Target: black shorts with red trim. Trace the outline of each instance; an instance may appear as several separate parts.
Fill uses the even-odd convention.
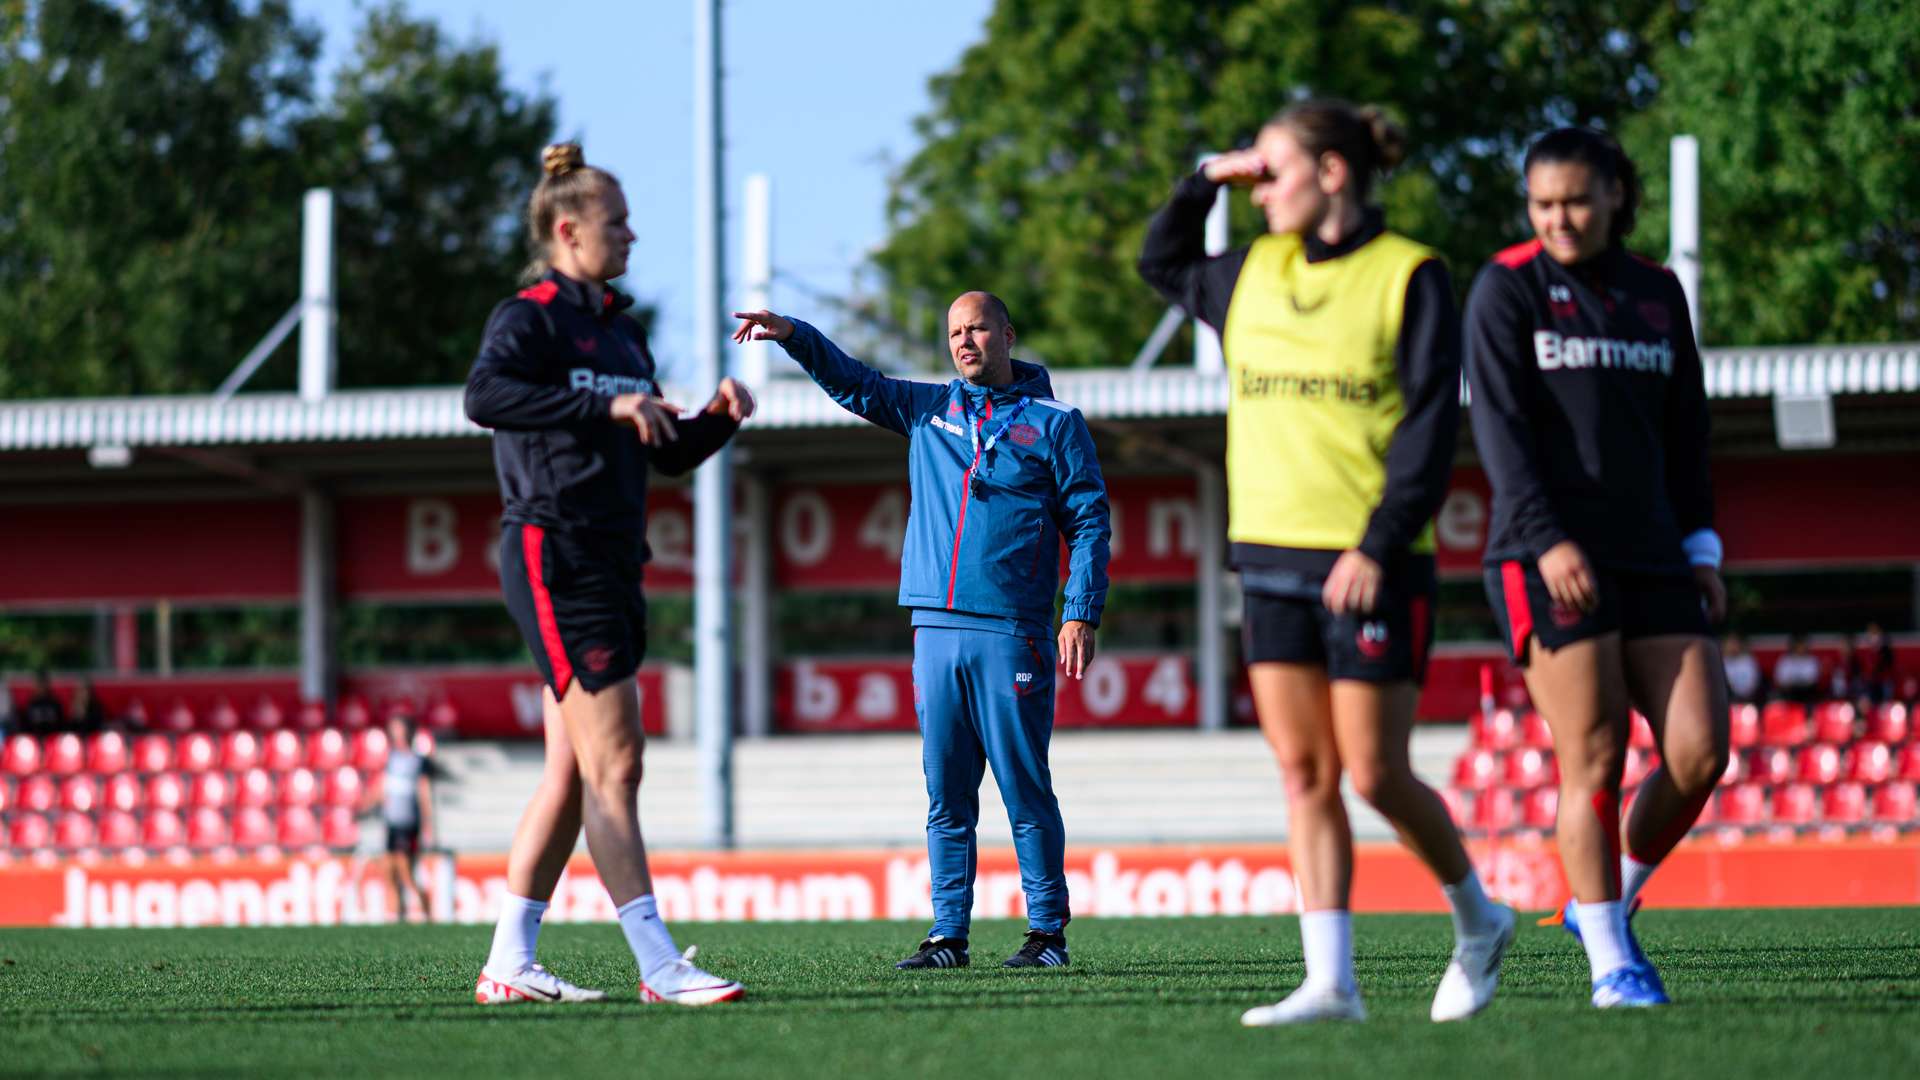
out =
[[[1531,641],[1536,640],[1550,652],[1576,642],[1616,632],[1625,640],[1667,635],[1712,636],[1700,591],[1691,576],[1631,574],[1594,570],[1599,602],[1593,611],[1583,613],[1554,604],[1535,562],[1513,560],[1485,569],[1485,587],[1503,638],[1515,663],[1524,667],[1528,661]]]
[[[630,541],[574,531],[551,530],[532,524],[508,523],[503,526],[500,553],[501,582],[506,603],[549,687],[561,698],[575,679],[591,693],[633,678],[645,653],[646,610],[641,588],[641,560]]]
[[[418,857],[420,844],[420,829],[418,825],[408,826],[398,826],[389,824],[387,828],[386,851],[392,854],[403,854],[409,857]]]
[[[1405,681],[1423,683],[1434,626],[1434,598],[1437,590],[1432,558],[1410,560],[1412,565],[1387,577],[1372,613],[1333,615],[1317,597],[1245,591],[1242,630],[1243,663],[1266,662],[1304,663],[1325,666],[1329,679],[1384,684]]]

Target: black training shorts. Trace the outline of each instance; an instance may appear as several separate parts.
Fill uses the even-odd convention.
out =
[[[1384,582],[1372,613],[1333,615],[1318,598],[1247,591],[1244,596],[1242,638],[1244,663],[1279,662],[1324,665],[1331,680],[1347,679],[1376,684],[1410,681],[1417,685],[1423,683],[1433,631],[1435,583],[1432,559],[1412,559],[1414,565]]]
[[[408,826],[399,826],[388,824],[387,829],[386,851],[392,854],[403,854],[413,858],[418,856],[420,841],[420,829],[418,825]]]
[[[646,611],[641,591],[640,555],[618,539],[551,530],[533,525],[510,523],[503,527],[500,554],[501,581],[505,600],[543,676],[558,699],[576,678],[590,693],[633,678],[644,655]]]
[[[1592,612],[1582,613],[1553,603],[1535,562],[1511,560],[1486,569],[1484,579],[1491,607],[1514,662],[1523,667],[1528,663],[1530,640],[1537,639],[1549,652],[1585,640],[1616,632],[1625,640],[1667,635],[1712,636],[1700,590],[1691,576],[1628,574],[1594,571],[1599,603]]]

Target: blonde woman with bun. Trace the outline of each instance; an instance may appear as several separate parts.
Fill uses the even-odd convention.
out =
[[[494,308],[466,385],[465,408],[472,421],[493,430],[494,454],[504,507],[499,566],[504,596],[544,678],[545,763],[542,780],[515,833],[499,924],[475,993],[480,1004],[593,1001],[606,995],[562,981],[534,961],[539,924],[581,831],[639,967],[641,1000],[700,1006],[739,998],[743,987],[697,968],[678,951],[657,909],[637,812],[644,742],[634,675],[645,653],[645,606],[641,589],[649,467],[675,475],[687,473],[724,444],[755,408],[747,388],[725,378],[704,408],[683,415],[661,398],[645,332],[624,310],[633,302],[608,284],[625,272],[633,236],[621,187],[613,174],[586,163],[579,145],[567,143],[545,149],[545,175],[530,197],[527,217],[536,257],[529,286]]]
[[[1341,790],[1343,773],[1439,879],[1452,910],[1456,947],[1430,1008],[1434,1021],[1465,1019],[1489,1005],[1515,928],[1512,910],[1487,899],[1443,802],[1411,770],[1408,747],[1433,624],[1435,577],[1432,519],[1445,494],[1459,423],[1460,325],[1446,268],[1434,252],[1389,230],[1368,196],[1375,178],[1403,160],[1406,136],[1377,109],[1313,99],[1286,107],[1263,125],[1252,147],[1215,157],[1182,181],[1150,225],[1139,267],[1148,283],[1220,332],[1229,376],[1228,472],[1231,555],[1244,592],[1243,647],[1259,721],[1278,762],[1287,793],[1290,854],[1301,902],[1306,979],[1290,997],[1242,1016],[1249,1027],[1366,1018],[1354,976],[1351,920],[1352,836]],[[1212,258],[1204,252],[1204,220],[1222,184],[1247,187],[1268,229],[1249,246]]]

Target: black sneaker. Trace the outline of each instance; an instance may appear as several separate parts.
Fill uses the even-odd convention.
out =
[[[1004,962],[1003,966],[1011,968],[1040,967],[1063,967],[1069,965],[1069,956],[1064,933],[1050,933],[1039,930],[1029,930],[1024,943],[1018,951]]]
[[[937,969],[967,967],[970,963],[967,939],[959,938],[938,937],[928,939],[922,942],[915,954],[895,964],[897,969]]]

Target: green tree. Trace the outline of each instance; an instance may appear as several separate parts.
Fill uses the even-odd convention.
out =
[[[341,385],[445,383],[463,376],[491,303],[510,289],[526,256],[517,218],[555,119],[551,97],[508,89],[491,43],[457,44],[395,3],[371,10],[328,102],[315,98],[317,32],[293,19],[287,0],[147,0],[138,4],[68,0],[0,6],[0,397],[207,392],[298,297],[301,193],[316,185],[335,189]],[[289,340],[249,385],[249,390],[292,386],[296,347]]]
[[[1920,8],[1895,0],[1749,0],[1704,7],[1688,42],[1669,44],[1656,57],[1665,85],[1654,108],[1627,124],[1624,141],[1647,175],[1649,213],[1637,246],[1662,253],[1667,247],[1668,142],[1677,133],[1700,139],[1702,223],[1702,337],[1717,344],[1909,340],[1920,335],[1920,114]]]
[[[1528,137],[1549,126],[1574,121],[1612,125],[1659,89],[1648,62],[1655,45],[1673,38],[1692,17],[1688,6],[1650,0],[1598,4],[1552,0],[1431,0],[1362,4],[1330,0],[1003,0],[988,19],[985,38],[931,84],[933,109],[916,123],[922,146],[893,179],[890,237],[874,259],[891,283],[894,320],[913,304],[933,310],[966,288],[993,288],[1013,307],[1025,352],[1061,364],[1124,363],[1150,331],[1162,308],[1132,270],[1147,218],[1200,153],[1246,144],[1274,110],[1300,95],[1323,94],[1386,105],[1407,123],[1413,155],[1381,193],[1393,225],[1446,252],[1462,285],[1489,253],[1525,235],[1515,162]],[[1241,198],[1235,204],[1235,236],[1244,241],[1258,226]]]

